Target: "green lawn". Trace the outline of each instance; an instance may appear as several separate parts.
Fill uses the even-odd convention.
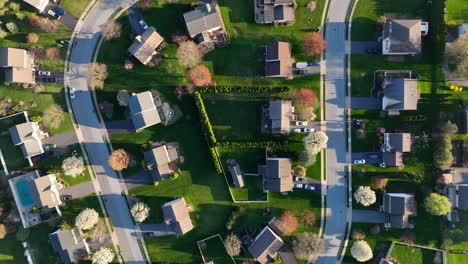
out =
[[[2,152],[6,165],[9,171],[21,169],[29,165],[24,157],[20,147],[14,145],[9,132],[9,128],[14,126],[18,124],[26,122],[26,120],[23,114],[19,114],[12,117],[0,120],[0,148]]]
[[[421,264],[428,263],[433,263],[434,259],[436,255],[437,251],[431,250],[415,247],[407,246],[399,244],[395,244],[390,255],[394,259],[403,263]]]
[[[222,263],[226,264],[231,263],[235,263],[232,258],[228,255],[224,247],[224,245],[223,241],[220,237],[216,236],[216,237],[211,238],[200,243],[199,242],[199,246],[202,252],[205,262],[206,263],[213,261],[213,263]]]
[[[15,237],[15,234],[8,234],[4,239],[0,240],[0,261],[1,263],[10,264],[25,264],[27,263],[25,258],[24,255],[23,246],[22,248],[21,242],[17,241]]]
[[[61,3],[61,5],[65,11],[78,18],[80,18],[81,14],[91,1],[92,0],[62,0]]]
[[[468,22],[468,2],[465,0],[447,0],[446,13],[446,20],[447,24],[454,25],[460,24]]]
[[[263,178],[259,176],[245,176],[245,184],[246,186],[242,188],[238,188],[231,186],[230,187],[235,200],[240,201],[267,201],[267,194],[263,192]],[[231,174],[227,174],[228,180],[229,181],[231,180],[230,175]]]
[[[444,241],[446,241],[449,243],[447,253],[448,259],[448,263],[454,264],[458,264],[467,263],[468,257],[461,252],[468,249],[468,212],[460,210],[458,211],[460,218],[460,222],[456,224],[456,228],[452,229],[444,225],[443,234]]]

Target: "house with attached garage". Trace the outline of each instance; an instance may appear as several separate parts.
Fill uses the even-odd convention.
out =
[[[55,252],[57,252],[62,263],[69,264],[78,262],[83,259],[91,253],[90,249],[85,239],[81,237],[80,233],[76,228],[69,230],[58,230],[50,234],[49,235],[49,240]]]
[[[130,47],[129,46],[128,52],[137,59],[143,64],[145,65],[152,60],[153,57],[158,53],[160,49],[163,45],[164,41],[163,37],[158,33],[154,27],[148,27],[142,34],[135,37],[134,41]]]
[[[46,8],[49,3],[49,0],[22,0],[37,9],[40,13],[44,13]]]
[[[205,0],[199,1],[199,5],[197,5],[194,10],[188,12],[183,15],[187,30],[191,38],[197,42],[201,43],[212,40],[216,34],[216,32],[222,30],[222,21],[221,15],[218,10],[217,3],[212,0]]]
[[[146,162],[146,167],[150,172],[154,182],[159,181],[167,179],[177,173],[180,173],[180,170],[177,166],[177,162],[179,159],[177,148],[174,146],[165,144],[154,148],[144,153],[144,157]]]
[[[294,118],[295,113],[294,108],[292,105],[292,101],[286,100],[272,100],[267,104],[263,105],[262,112],[262,131],[268,133],[275,135],[288,135],[291,131],[291,123]]]
[[[277,192],[284,193],[289,192],[293,190],[293,181],[291,160],[287,158],[266,158],[266,165],[260,165],[258,169],[259,175],[263,177],[264,181],[264,191]]]
[[[283,78],[292,79],[293,77],[292,68],[293,70],[293,61],[291,55],[291,45],[287,42],[275,41],[277,42],[270,42],[266,44],[265,55],[265,77],[279,77]]]
[[[455,173],[451,174],[450,181],[448,182],[447,195],[454,209],[468,210],[468,168],[454,168],[454,172]]]
[[[136,94],[133,94],[129,99],[128,104],[130,111],[130,115],[135,131],[141,131],[145,128],[161,123],[161,119],[153,98],[152,93],[148,91]]]
[[[20,146],[24,157],[27,159],[44,153],[44,150],[41,139],[42,137],[42,132],[37,122],[28,122],[20,124],[13,127],[9,128],[9,132],[14,145],[16,146]]]
[[[274,260],[277,255],[278,251],[283,247],[284,243],[281,237],[267,224],[255,238],[252,243],[248,248],[248,250],[257,262],[263,264],[267,263],[269,261]]]
[[[194,228],[189,214],[191,210],[191,207],[187,205],[183,197],[171,201],[166,203],[162,207],[163,218],[165,224],[170,225],[177,235],[181,235],[185,234],[189,232]]]
[[[412,228],[413,226],[409,221],[409,217],[416,216],[417,212],[417,207],[414,194],[402,193],[384,193],[383,199],[383,203],[380,209],[385,215],[385,219],[384,226],[387,228],[400,228],[398,229]]]
[[[35,83],[35,64],[33,56],[26,50],[22,49],[12,48],[0,48],[0,67],[5,68],[5,82],[10,83],[14,83],[31,84]]]
[[[383,160],[383,165],[393,167],[404,167],[403,158],[403,153],[411,151],[411,133],[384,133],[384,137],[383,142],[381,149]]]
[[[417,110],[417,105],[420,98],[420,93],[418,89],[418,83],[417,79],[401,78],[386,78],[385,77],[383,87],[382,110],[386,110],[389,115],[398,115],[400,111],[413,110]]]
[[[382,35],[379,39],[382,43],[382,55],[416,55],[422,52],[422,36],[428,35],[429,28],[429,24],[419,19],[395,19],[393,20],[389,19],[383,26]]]
[[[255,19],[256,23],[265,24],[280,24],[282,23],[287,24],[292,24],[295,20],[295,0],[255,0]]]

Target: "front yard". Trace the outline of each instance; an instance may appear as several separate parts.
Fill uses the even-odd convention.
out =
[[[398,261],[402,263],[412,263],[416,264],[431,263],[435,263],[436,256],[441,254],[434,250],[430,250],[416,247],[408,246],[400,244],[395,244],[391,252],[390,257],[393,259]]]

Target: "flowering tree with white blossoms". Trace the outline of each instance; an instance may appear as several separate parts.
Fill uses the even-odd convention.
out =
[[[87,208],[82,211],[78,215],[75,220],[75,226],[81,230],[88,230],[92,228],[97,224],[99,220],[99,216],[97,212],[93,209],[89,208]]]
[[[149,216],[149,213],[150,209],[147,204],[146,204],[142,202],[136,202],[131,209],[131,213],[135,220],[136,221],[141,223],[142,222]]]
[[[356,201],[364,206],[368,206],[375,203],[376,201],[376,195],[374,191],[369,188],[371,187],[367,186],[359,186],[357,190],[355,191],[354,196],[354,197]]]
[[[108,248],[101,248],[93,254],[92,259],[92,263],[95,264],[106,264],[110,263],[114,260],[115,256],[115,253],[111,250]]]
[[[73,156],[68,158],[67,158],[63,161],[62,166],[62,171],[63,169],[65,175],[75,177],[83,173],[84,169],[85,169],[83,157],[77,157]]]

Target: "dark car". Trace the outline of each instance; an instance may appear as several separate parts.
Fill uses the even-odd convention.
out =
[[[61,200],[65,202],[71,200],[72,200],[72,195],[62,195],[61,198]]]
[[[65,15],[66,13],[61,7],[57,6],[54,8],[54,11],[61,16]]]

